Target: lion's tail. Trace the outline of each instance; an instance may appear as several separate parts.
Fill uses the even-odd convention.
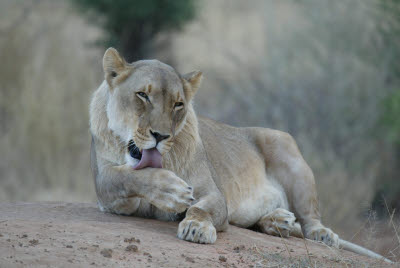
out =
[[[393,264],[394,263],[390,260],[372,251],[360,246],[345,240],[339,239],[339,248],[362,255],[382,260],[383,261]],[[304,239],[300,224],[296,221],[294,228],[290,234],[292,236]]]
[[[390,260],[372,251],[360,246],[353,243],[349,242],[345,240],[339,239],[339,242],[340,248],[356,253],[362,255],[367,256],[385,261],[385,262],[393,264],[394,263]]]

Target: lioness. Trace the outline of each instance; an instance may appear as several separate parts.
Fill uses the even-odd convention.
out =
[[[293,138],[287,133],[265,128],[238,128],[219,123],[209,119],[197,117],[192,106],[192,100],[201,83],[202,73],[197,71],[181,75],[171,67],[157,60],[144,60],[128,64],[115,49],[109,48],[105,53],[103,60],[105,80],[93,95],[90,107],[90,128],[92,136],[91,161],[99,207],[104,211],[120,214],[154,218],[164,220],[181,220],[177,234],[180,239],[200,243],[215,243],[218,231],[223,231],[231,224],[246,228],[255,226],[267,234],[286,237],[290,235],[321,241],[331,246],[348,245],[320,221],[315,183],[312,171],[304,160]],[[358,252],[355,245],[350,244],[350,249]]]

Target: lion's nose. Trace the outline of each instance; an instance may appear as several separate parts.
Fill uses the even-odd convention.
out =
[[[170,135],[163,135],[158,132],[154,132],[150,130],[151,135],[156,139],[156,142],[157,144],[161,141],[170,137]]]

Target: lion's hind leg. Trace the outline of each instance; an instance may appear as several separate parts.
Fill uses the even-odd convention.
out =
[[[300,225],[297,221],[293,213],[285,209],[278,208],[273,211],[262,217],[256,224],[260,231],[266,233],[270,235],[284,237],[286,238],[290,236],[302,237],[302,234]]]
[[[321,223],[316,189],[314,176],[311,169],[303,158],[295,141],[289,134],[274,130],[257,128],[251,130],[254,136],[255,143],[259,146],[265,159],[268,173],[282,186],[292,205],[292,210],[295,214],[301,225],[303,232],[305,238],[311,239],[322,242],[330,246],[338,247],[338,235]]]

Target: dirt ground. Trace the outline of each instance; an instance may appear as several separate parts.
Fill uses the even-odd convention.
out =
[[[177,223],[108,214],[100,212],[95,204],[79,203],[22,203],[0,204],[0,267],[133,267],[322,267],[384,267],[389,265],[381,262],[341,250],[335,250],[312,241],[293,238],[285,239],[231,226],[227,232],[219,233],[217,241],[214,245],[201,245],[180,240],[176,237]]]

